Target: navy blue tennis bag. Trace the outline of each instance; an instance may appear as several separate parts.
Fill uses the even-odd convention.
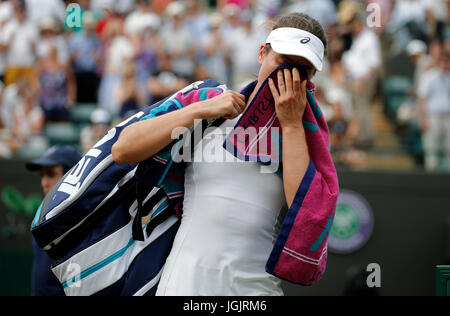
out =
[[[180,216],[182,212],[183,188],[182,175],[178,174],[184,168],[175,168],[171,152],[172,145],[141,164],[116,164],[112,158],[111,149],[124,128],[143,119],[160,115],[182,107],[191,92],[204,91],[199,95],[203,99],[207,97],[206,91],[210,89],[227,89],[212,79],[195,83],[168,98],[138,113],[110,130],[58,183],[45,198],[38,211],[32,224],[32,234],[38,246],[44,250],[54,262],[50,268],[63,287],[65,295],[112,295],[116,296],[149,295],[155,294],[165,261],[171,249],[174,238],[180,223]],[[201,128],[205,129],[212,125],[220,125],[223,120],[202,121]]]

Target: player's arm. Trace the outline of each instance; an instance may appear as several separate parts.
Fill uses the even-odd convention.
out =
[[[276,112],[282,128],[283,136],[283,144],[282,148],[283,162],[283,179],[286,201],[289,207],[293,204],[294,198],[310,162],[310,158],[304,129],[302,123],[303,116],[306,106],[306,80],[302,81],[298,70],[295,68],[291,71],[287,69],[278,72],[278,87],[276,87],[273,81],[269,79],[269,86],[275,101]]]
[[[192,127],[197,119],[212,119],[222,117],[228,119],[232,119],[238,116],[245,108],[245,100],[244,95],[228,90],[223,93],[213,98],[203,101],[197,102],[178,110],[146,120],[134,123],[123,130],[118,140],[112,147],[112,155],[115,162],[123,164],[142,162],[156,154],[172,142],[172,132],[177,128],[183,127],[188,128]]]

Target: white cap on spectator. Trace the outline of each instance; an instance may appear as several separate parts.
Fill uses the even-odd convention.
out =
[[[166,11],[165,11],[167,15],[172,17],[181,15],[185,9],[183,4],[179,2],[173,2],[167,6]]]
[[[84,12],[82,19],[83,20],[83,24],[88,26],[92,26],[96,24],[96,19],[93,13],[89,11],[85,11],[87,12]]]
[[[141,17],[140,26],[141,30],[145,29],[146,28],[156,29],[161,25],[161,21],[159,17],[156,14],[152,13],[146,13]]]
[[[133,15],[129,16],[125,21],[124,28],[126,34],[133,35],[137,35],[141,33],[145,30],[149,28],[156,31],[161,24],[161,21],[158,15],[153,13],[149,12],[148,13]]]
[[[43,18],[39,23],[39,27],[40,31],[48,30],[52,31],[56,31],[57,28],[56,21],[50,17],[45,17],[47,18]]]
[[[409,42],[406,48],[406,51],[409,56],[418,55],[426,53],[427,49],[427,48],[426,44],[422,41],[418,40],[411,40],[413,41]]]
[[[209,17],[209,21],[211,25],[211,26],[216,27],[220,26],[220,25],[223,21],[223,20],[222,16],[218,13],[211,13]]]
[[[266,43],[271,45],[272,49],[279,54],[299,56],[304,58],[310,62],[318,71],[322,71],[325,48],[323,42],[315,35],[309,32],[295,28],[285,27],[274,29],[268,36]]]
[[[98,108],[94,110],[91,115],[91,122],[94,124],[102,124],[106,125],[110,124],[111,120],[111,116],[109,112],[104,109],[100,108]]]
[[[100,6],[103,10],[109,10],[111,12],[116,12],[116,5],[114,0],[102,0]]]

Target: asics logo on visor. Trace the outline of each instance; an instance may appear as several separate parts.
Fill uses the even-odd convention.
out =
[[[302,39],[301,38],[300,43],[305,44],[309,43],[311,40],[311,38],[307,37],[306,37]]]

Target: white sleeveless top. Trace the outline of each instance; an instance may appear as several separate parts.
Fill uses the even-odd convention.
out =
[[[279,279],[265,272],[265,265],[269,257],[281,223],[280,219],[285,212],[285,199],[282,179],[277,174],[261,172],[262,165],[258,163],[239,161],[221,146],[229,130],[237,123],[239,117],[233,120],[227,120],[220,127],[209,133],[203,138],[202,143],[194,148],[194,162],[188,164],[185,173],[185,191],[183,217],[170,254],[164,267],[156,295],[209,296],[232,296],[283,295]]]

